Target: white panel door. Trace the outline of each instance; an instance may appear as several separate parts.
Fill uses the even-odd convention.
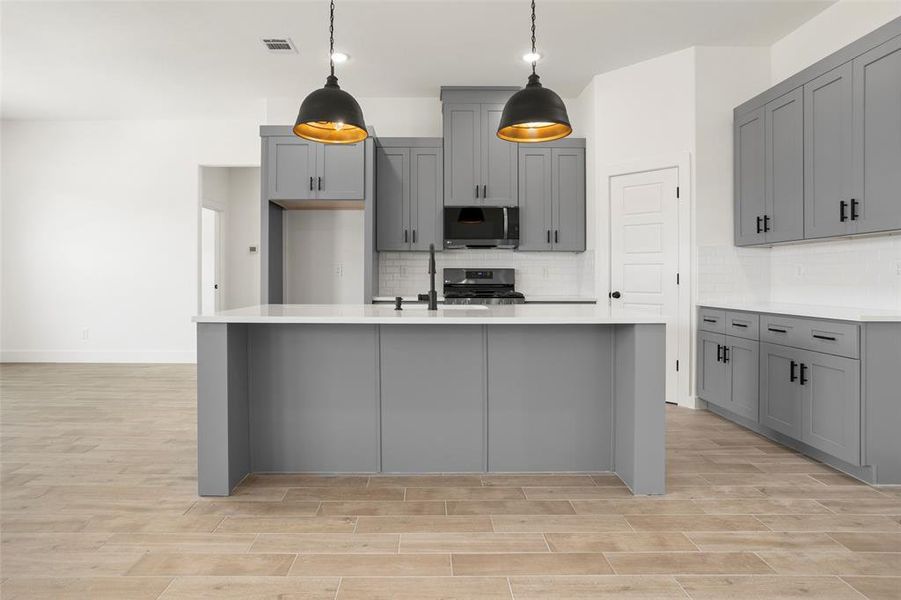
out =
[[[679,307],[677,278],[679,259],[679,216],[677,190],[679,173],[676,167],[610,177],[611,222],[611,304],[614,310],[649,313],[666,317],[668,321],[667,348],[667,397],[675,400],[677,387],[676,361],[678,357],[678,337],[674,334]]]

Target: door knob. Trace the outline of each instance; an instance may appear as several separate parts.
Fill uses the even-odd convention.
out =
[[[619,291],[615,291],[610,293],[610,297],[614,299],[618,299],[621,298],[621,294]]]

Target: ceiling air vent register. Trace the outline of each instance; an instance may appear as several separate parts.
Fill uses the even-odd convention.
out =
[[[293,42],[290,38],[262,38],[261,40],[269,52],[280,54],[293,54],[298,52]]]

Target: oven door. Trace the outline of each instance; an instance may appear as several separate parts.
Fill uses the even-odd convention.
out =
[[[444,226],[445,248],[492,248],[497,247],[516,248],[519,240],[519,230],[518,207],[500,207],[467,206],[463,207],[444,207]]]

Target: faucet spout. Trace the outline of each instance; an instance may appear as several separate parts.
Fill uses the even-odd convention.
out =
[[[428,310],[432,311],[437,309],[437,293],[435,287],[436,264],[435,259],[435,248],[434,244],[430,244],[429,249],[429,265],[428,270],[430,277],[430,287],[428,295]]]

